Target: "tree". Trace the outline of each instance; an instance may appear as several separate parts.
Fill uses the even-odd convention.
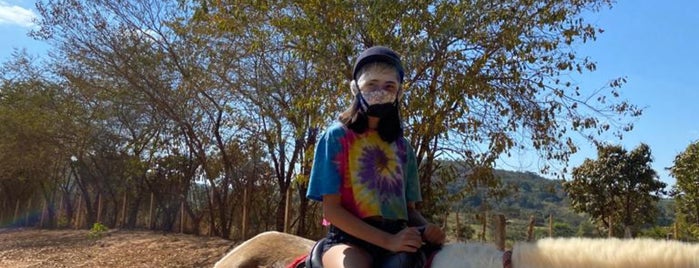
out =
[[[66,158],[67,138],[66,131],[70,130],[71,120],[69,116],[73,102],[67,101],[68,96],[59,83],[50,79],[51,70],[42,65],[42,62],[22,52],[14,54],[11,60],[0,67],[0,137],[0,176],[0,197],[13,204],[17,201],[26,202],[35,198],[39,198],[46,203],[48,222],[53,222],[55,215],[54,199],[58,193],[58,184],[63,182],[66,174]],[[35,203],[36,207],[41,205],[40,201]]]
[[[613,228],[615,235],[622,235],[627,228],[636,233],[644,223],[654,223],[657,210],[657,203],[664,191],[666,184],[660,181],[651,166],[652,159],[650,149],[646,144],[641,144],[630,153],[620,146],[614,145],[602,145],[598,147],[598,160],[586,159],[581,165],[573,169],[572,180],[564,183],[564,187],[570,198],[573,211],[589,214],[594,222],[607,228]]]
[[[33,36],[47,40],[55,46],[53,66],[56,75],[89,112],[77,125],[84,142],[100,137],[114,138],[115,152],[130,160],[127,184],[145,189],[147,171],[162,156],[182,156],[193,162],[170,170],[185,170],[206,182],[190,194],[205,194],[206,210],[213,233],[227,238],[235,229],[236,205],[241,203],[240,187],[257,187],[255,179],[277,188],[277,193],[254,193],[276,199],[276,225],[278,229],[288,190],[295,182],[300,195],[298,233],[304,233],[307,201],[303,196],[318,130],[335,118],[336,113],[352,99],[347,86],[355,56],[366,47],[379,44],[390,46],[402,54],[407,70],[403,102],[406,133],[417,153],[425,216],[441,214],[447,200],[443,186],[460,176],[438,162],[440,158],[459,159],[473,171],[464,189],[493,188],[489,193],[499,193],[496,175],[488,174],[497,158],[515,148],[534,147],[545,160],[566,162],[577,146],[568,135],[577,131],[594,142],[604,132],[619,134],[632,127],[624,119],[640,115],[641,109],[621,99],[618,89],[625,79],[615,79],[600,89],[582,89],[566,78],[572,73],[594,71],[596,63],[575,53],[576,46],[595,39],[600,29],[585,22],[581,14],[610,6],[611,0],[503,1],[350,1],[213,1],[205,0],[164,2],[148,0],[110,1],[43,0],[36,5],[42,17]],[[271,184],[260,176],[244,176],[246,163],[263,158],[276,180]],[[70,151],[89,152],[99,147],[76,142]],[[253,144],[265,153],[258,157],[237,145]],[[104,181],[107,189],[128,185]],[[87,171],[98,166],[83,166]]]
[[[237,87],[227,87],[217,75],[237,67],[234,62],[237,58],[219,57],[210,40],[201,35],[197,24],[191,23],[185,18],[193,16],[187,5],[170,2],[136,0],[116,3],[111,1],[43,1],[36,6],[42,17],[40,22],[41,28],[33,33],[36,37],[46,39],[58,46],[55,54],[69,60],[56,62],[70,86],[88,94],[90,100],[106,105],[120,105],[123,110],[114,108],[109,115],[115,116],[131,108],[138,112],[137,118],[147,120],[152,116],[153,122],[158,122],[156,132],[145,131],[132,134],[156,135],[157,140],[145,140],[150,145],[147,150],[126,150],[142,160],[150,160],[147,155],[160,154],[177,154],[170,151],[174,148],[183,149],[182,154],[192,154],[197,166],[201,166],[210,189],[208,206],[210,229],[217,235],[227,238],[231,235],[234,214],[233,210],[241,197],[233,193],[231,185],[242,178],[235,177],[237,166],[242,165],[235,156],[241,152],[230,151],[232,141],[245,138],[240,136],[239,125],[245,122],[244,114],[237,111]],[[131,144],[142,145],[137,139],[132,139]],[[105,94],[108,98],[100,99],[98,94]],[[192,180],[193,176],[184,179]]]
[[[675,210],[677,214],[682,214],[684,218],[684,222],[690,226],[694,226],[694,230],[699,230],[699,141],[691,144],[682,152],[675,157],[674,165],[669,168],[671,175],[676,178],[676,183],[673,187],[671,194],[675,199]],[[695,231],[695,235],[694,239],[699,239],[699,232]]]
[[[619,135],[632,127],[621,120],[606,121],[599,118],[623,118],[642,114],[639,108],[620,99],[618,89],[624,82],[623,78],[613,79],[608,86],[598,90],[582,89],[565,78],[569,73],[595,71],[596,64],[590,59],[577,56],[573,47],[594,39],[601,30],[583,21],[582,12],[595,11],[612,4],[608,0],[566,1],[405,1],[393,2],[371,1],[275,1],[253,4],[242,4],[238,1],[213,1],[201,0],[198,15],[213,24],[225,34],[240,35],[247,33],[244,29],[261,17],[270,22],[254,31],[274,35],[290,56],[310,61],[311,79],[322,89],[315,92],[322,97],[326,88],[334,89],[342,96],[325,100],[342,106],[351,100],[346,89],[351,74],[353,59],[362,50],[373,45],[387,45],[401,53],[407,69],[403,102],[407,133],[416,151],[422,185],[432,185],[434,176],[441,167],[436,159],[453,157],[465,161],[468,167],[491,167],[497,158],[515,148],[533,147],[548,161],[565,163],[578,147],[567,133],[580,132],[594,142],[601,133],[612,131]],[[435,203],[440,194],[431,187],[423,187],[423,206],[427,215],[439,212]],[[472,185],[488,185],[493,176],[473,177]],[[322,82],[312,77],[327,77],[327,73],[333,75]],[[556,173],[546,164],[541,171]],[[267,62],[275,62],[275,58],[267,58]]]

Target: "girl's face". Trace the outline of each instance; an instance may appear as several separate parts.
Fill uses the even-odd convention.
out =
[[[379,90],[383,90],[395,96],[399,93],[399,84],[397,71],[393,68],[385,67],[378,65],[371,66],[359,76],[357,83],[359,88],[363,94]]]

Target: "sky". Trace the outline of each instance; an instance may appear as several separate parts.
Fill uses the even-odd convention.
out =
[[[697,118],[699,114],[699,91],[696,85],[699,76],[699,1],[691,0],[659,1],[647,0],[619,1],[610,9],[606,9],[585,16],[587,21],[605,30],[596,40],[575,48],[579,56],[588,56],[597,62],[597,70],[575,78],[581,87],[598,88],[603,87],[611,80],[618,77],[625,77],[627,82],[620,90],[622,98],[645,109],[643,115],[635,121],[633,131],[627,133],[621,141],[609,137],[609,141],[623,146],[628,150],[635,149],[641,142],[649,145],[654,159],[653,166],[662,181],[671,186],[676,182],[665,169],[671,166],[676,155],[682,152],[691,143],[699,140],[699,124]],[[34,6],[36,1],[20,1],[0,0],[0,62],[6,62],[15,49],[25,49],[32,55],[46,55],[49,45],[32,39],[26,35],[35,25],[31,21],[38,16]],[[528,151],[515,152],[511,158],[500,159],[497,168],[512,170],[537,172],[540,161]],[[580,151],[571,157],[569,167],[579,166],[586,158],[596,159],[596,148],[589,144],[579,143]]]

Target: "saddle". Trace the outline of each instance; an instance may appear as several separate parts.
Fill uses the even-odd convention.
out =
[[[327,238],[322,238],[313,246],[309,254],[306,258],[305,264],[305,268],[322,268],[323,266],[322,257],[323,253],[323,249],[325,246],[326,241],[327,243]],[[298,265],[297,268],[299,268]]]
[[[410,267],[419,268],[428,267],[431,262],[431,258],[438,251],[439,247],[429,247],[429,251],[422,250],[412,254],[403,252],[392,255],[384,260],[380,266],[383,267]],[[323,249],[327,240],[326,238],[321,238],[312,248],[309,254],[305,257],[305,261],[302,261],[295,264],[294,268],[323,268],[322,261]]]
[[[424,254],[397,254],[387,259],[382,263],[381,267],[419,267],[430,268],[434,257],[441,247],[429,244],[424,246],[422,250]],[[314,245],[308,255],[302,256],[295,261],[286,268],[322,268],[322,256],[326,241],[326,238],[323,238]],[[502,256],[503,264],[503,268],[512,268],[512,251],[507,249]]]

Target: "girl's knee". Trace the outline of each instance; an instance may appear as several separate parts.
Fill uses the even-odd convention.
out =
[[[324,268],[358,267],[364,267],[368,268],[372,266],[371,264],[373,260],[370,254],[361,248],[344,244],[340,244],[332,247],[324,253],[322,259]]]

